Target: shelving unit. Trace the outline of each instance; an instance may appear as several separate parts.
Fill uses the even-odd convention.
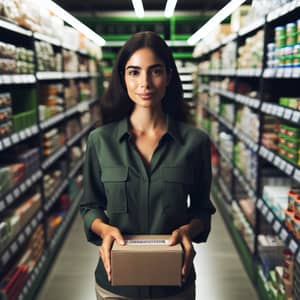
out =
[[[0,74],[0,95],[9,95],[11,103],[9,107],[13,124],[9,133],[0,136],[0,161],[1,165],[8,168],[12,163],[22,169],[12,184],[9,180],[8,189],[0,183],[0,283],[3,283],[0,292],[0,299],[6,299],[5,282],[10,282],[9,272],[17,265],[23,273],[21,281],[17,282],[17,276],[10,284],[18,295],[16,299],[33,299],[38,288],[46,275],[61,244],[64,236],[76,213],[82,193],[82,177],[83,157],[87,135],[95,125],[95,121],[99,119],[97,102],[101,92],[102,80],[99,75],[100,65],[99,57],[95,57],[83,49],[78,50],[62,43],[58,39],[24,29],[5,20],[0,19],[1,42],[9,43],[13,40],[23,44],[34,53],[34,70],[32,74]],[[67,57],[61,60],[61,65],[57,64],[57,70],[41,71],[38,65],[38,52],[34,42],[45,42],[63,57],[67,54],[78,60],[78,64],[72,70],[67,63]],[[13,212],[34,196],[40,195],[39,203],[33,211],[32,206],[26,211],[27,217],[18,228],[12,220]],[[38,232],[42,234],[42,240],[39,246],[40,257],[35,257],[36,261],[31,261],[32,267],[28,267],[25,256],[26,251],[31,247],[31,240]],[[60,106],[57,110],[49,109],[50,115],[40,108],[50,94]],[[59,127],[60,141],[60,148],[53,147],[57,140],[45,140],[45,134]],[[28,153],[32,150],[36,150],[33,162],[33,156],[23,162],[19,159],[20,154]],[[2,184],[6,179],[7,173],[0,168]],[[25,115],[28,111],[31,115],[31,119],[25,121]],[[54,190],[49,194],[49,186]],[[53,95],[53,89],[58,91]],[[23,219],[23,214],[18,221]]]
[[[298,66],[279,66],[269,67],[268,62],[267,44],[274,42],[274,32],[276,26],[283,26],[290,22],[295,22],[299,19],[300,1],[293,1],[266,15],[265,19],[254,22],[249,26],[226,38],[221,43],[216,44],[201,52],[196,47],[194,53],[198,66],[198,124],[210,135],[215,157],[215,174],[212,192],[214,198],[223,215],[251,279],[258,288],[261,299],[277,299],[270,285],[268,266],[264,260],[260,237],[266,235],[271,235],[280,240],[284,248],[289,250],[293,256],[295,265],[300,263],[300,239],[291,227],[285,210],[288,206],[286,192],[286,207],[279,209],[277,201],[266,199],[265,188],[273,182],[281,183],[288,189],[297,189],[300,185],[300,164],[283,155],[280,151],[280,146],[275,149],[269,140],[266,140],[266,128],[276,128],[270,131],[273,135],[277,134],[276,139],[279,146],[280,134],[275,132],[287,124],[296,131],[300,128],[300,109],[284,106],[279,103],[278,97],[300,97],[297,87],[300,71]],[[262,59],[253,60],[254,67],[243,65],[240,56],[244,53],[241,49],[250,41],[256,38],[255,42],[258,47],[262,46],[262,56],[258,49],[255,54]],[[230,59],[235,63],[223,66],[223,54],[230,46],[232,50]],[[250,231],[246,228],[249,224],[249,216],[253,217],[254,225]],[[248,246],[252,240],[253,252]],[[270,127],[275,123],[277,127]],[[236,218],[237,212],[241,214]],[[246,202],[247,206],[241,207]],[[248,123],[244,123],[247,118]]]

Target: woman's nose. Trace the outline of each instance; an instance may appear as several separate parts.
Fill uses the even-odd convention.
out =
[[[142,72],[140,78],[140,86],[144,87],[148,87],[150,85],[151,79],[149,74],[146,73],[148,72]]]

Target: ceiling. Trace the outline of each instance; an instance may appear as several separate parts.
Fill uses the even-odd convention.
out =
[[[76,12],[92,14],[96,12],[102,12],[104,13],[110,11],[118,12],[119,11],[132,11],[133,7],[131,1],[132,0],[55,0],[55,2],[66,10],[72,13],[76,13]],[[209,11],[216,11],[220,9],[224,6],[230,1],[227,0],[177,0],[176,11],[196,11],[200,12]],[[143,0],[144,10],[147,11],[164,11],[166,3],[166,0]]]

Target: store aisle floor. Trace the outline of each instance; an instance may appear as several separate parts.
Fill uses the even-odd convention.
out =
[[[254,289],[245,271],[219,212],[217,212],[213,218],[212,230],[208,243],[194,246],[197,253],[195,261],[197,275],[196,290],[197,300],[254,300],[258,298]],[[73,225],[60,252],[57,257],[53,266],[48,274],[47,278],[36,299],[37,300],[96,300],[94,293],[94,271],[96,264],[98,253],[98,248],[86,242],[80,217],[77,216]]]

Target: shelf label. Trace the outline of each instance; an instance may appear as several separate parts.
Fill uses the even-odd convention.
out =
[[[297,261],[300,265],[300,252],[299,250],[297,257]]]
[[[281,223],[280,222],[276,220],[273,225],[273,231],[274,229],[275,233],[278,233],[279,232],[281,227]]]
[[[35,217],[32,221],[32,226],[35,228],[37,226],[37,222],[38,223],[36,218]]]
[[[256,205],[259,210],[261,210],[261,209],[263,205],[263,200],[259,198],[257,202],[257,205]]]
[[[289,234],[288,234],[287,230],[283,227],[280,232],[280,237],[285,243],[287,239]]]
[[[294,253],[296,253],[298,249],[298,245],[296,241],[293,239],[292,238],[289,244],[289,249]]]
[[[11,252],[14,254],[17,252],[18,248],[16,241],[11,245],[10,249],[11,247]]]
[[[19,188],[15,188],[13,192],[14,197],[17,198],[20,196],[20,192]]]
[[[19,138],[18,133],[17,135],[16,133],[12,135],[11,138],[12,142],[15,144],[19,142]]]
[[[25,238],[24,233],[21,233],[18,238],[19,243],[22,245],[25,240]]]
[[[2,212],[5,208],[6,207],[5,204],[4,200],[1,200],[0,203],[0,212]]]
[[[9,138],[7,137],[8,138],[4,138],[3,141],[2,141],[5,147],[10,147],[11,146],[11,142]]]
[[[299,169],[295,169],[295,171],[293,175],[293,177],[296,181],[300,182],[300,170]]]
[[[285,119],[290,120],[292,116],[293,112],[291,109],[285,109],[284,117]]]
[[[11,193],[10,193],[6,196],[6,200],[7,204],[11,204],[12,203],[14,199]]]
[[[292,122],[299,123],[300,117],[300,112],[296,111],[293,112],[292,121],[294,121]]]
[[[281,162],[280,157],[276,156],[274,161],[274,165],[279,168],[280,164],[280,160]]]
[[[20,186],[21,191],[22,193],[25,192],[26,188],[25,184],[23,182]]]
[[[291,175],[294,169],[294,168],[291,164],[287,163],[286,166],[285,172],[289,175]]]
[[[293,70],[293,74],[292,74],[294,78],[299,78],[300,76],[300,68],[294,68]]]
[[[24,140],[26,137],[25,132],[23,129],[19,134],[21,140]]]
[[[31,233],[31,229],[28,225],[25,230],[25,233],[27,237],[29,237]]]
[[[268,207],[265,205],[264,204],[261,210],[262,213],[265,217],[268,211]]]
[[[11,256],[8,250],[2,255],[1,260],[2,264],[5,265],[7,264],[11,257]]]
[[[269,211],[266,218],[269,223],[272,223],[274,219],[274,215],[272,211]]]

